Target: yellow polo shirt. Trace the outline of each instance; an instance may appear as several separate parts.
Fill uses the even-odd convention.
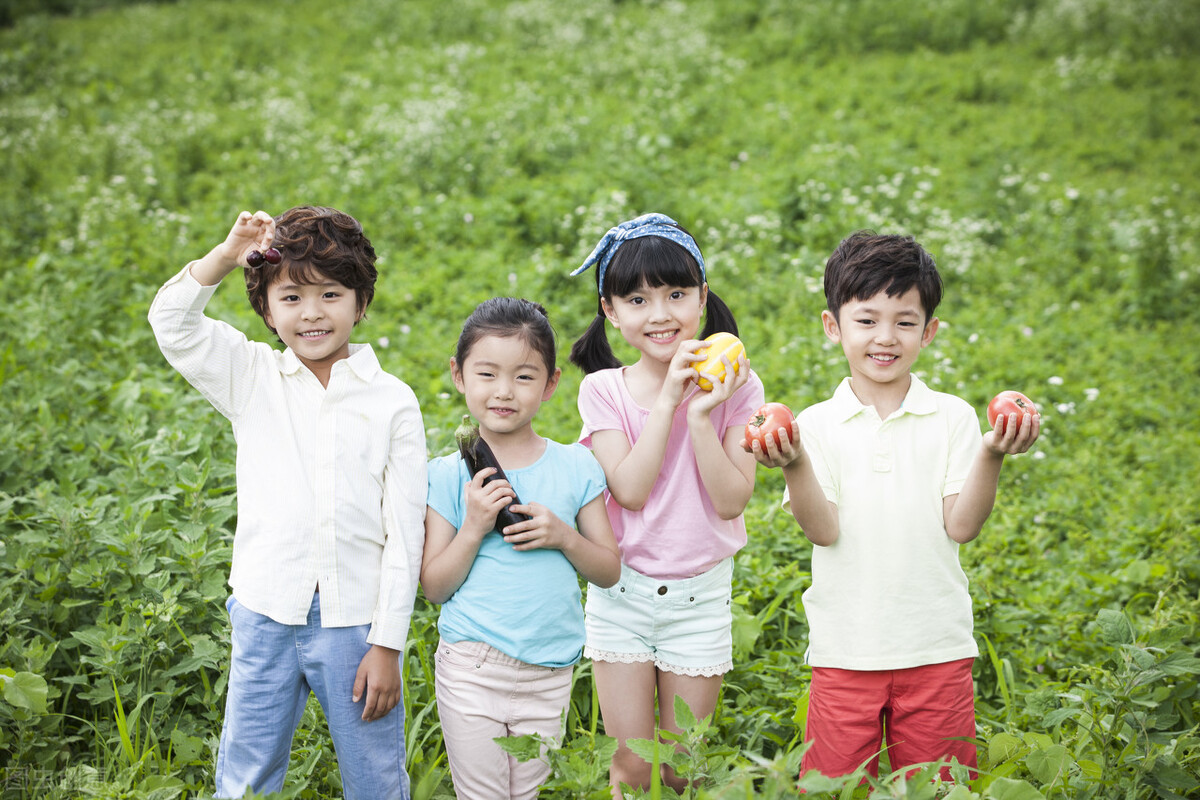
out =
[[[812,586],[802,595],[811,635],[806,661],[814,666],[859,670],[901,669],[977,656],[968,583],[958,559],[958,545],[945,532],[942,498],[959,493],[983,439],[975,409],[959,397],[934,391],[914,376],[901,408],[884,420],[855,397],[847,377],[829,400],[810,406],[799,415],[801,438],[826,497],[838,507],[840,535],[832,546],[813,548]]]

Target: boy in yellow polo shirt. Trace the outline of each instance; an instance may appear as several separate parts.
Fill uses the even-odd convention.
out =
[[[942,283],[932,257],[911,237],[859,231],[843,240],[827,262],[824,280],[827,307],[821,316],[827,338],[841,345],[851,371],[829,399],[803,410],[780,448],[770,436],[766,451],[756,442],[752,451],[762,465],[782,467],[787,487],[783,501],[813,544],[812,585],[802,596],[811,633],[806,659],[813,669],[802,771],[817,770],[830,776],[850,773],[865,763],[877,775],[878,753],[886,741],[891,768],[952,758],[976,767],[972,664],[977,654],[967,580],[958,560],[958,546],[978,536],[994,505],[1004,455],[1027,452],[1039,435],[1038,415],[1013,416],[1002,428],[982,434],[975,410],[960,398],[932,390],[910,372],[921,350],[933,341],[940,321],[933,314],[942,296]]]

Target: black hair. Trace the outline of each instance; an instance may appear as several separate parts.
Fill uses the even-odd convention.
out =
[[[623,241],[605,272],[603,288],[599,286],[599,268],[595,269],[599,295],[597,314],[584,333],[571,348],[569,360],[587,373],[622,366],[608,343],[603,301],[630,295],[644,287],[676,286],[683,287],[700,287],[705,283],[698,262],[686,248],[666,238],[650,235]],[[738,333],[737,323],[728,307],[710,288],[707,296],[705,324],[700,339],[718,332]]]
[[[859,230],[842,240],[827,261],[824,277],[824,286],[828,309],[836,318],[842,306],[854,300],[864,300],[883,292],[895,298],[916,286],[928,324],[943,296],[943,284],[932,255],[911,236],[877,234],[869,230]]]
[[[474,309],[465,322],[457,342],[456,357],[458,368],[462,369],[471,349],[477,341],[487,336],[516,337],[520,339],[541,356],[547,369],[548,376],[553,377],[556,367],[556,337],[544,307],[530,300],[508,297],[496,297],[483,302]]]

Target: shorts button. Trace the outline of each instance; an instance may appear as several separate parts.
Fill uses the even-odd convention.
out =
[[[689,597],[689,602],[694,602],[695,597]]]
[[[666,586],[660,586],[656,592],[660,595],[664,595],[666,594],[668,590]]]
[[[625,592],[625,588],[624,587],[620,587],[619,591],[623,593]]]

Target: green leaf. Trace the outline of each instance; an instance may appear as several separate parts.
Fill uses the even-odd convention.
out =
[[[1045,796],[1027,781],[1004,778],[1000,778],[990,785],[985,796],[997,800],[1045,800]]]
[[[1067,748],[1060,744],[1055,744],[1048,747],[1035,750],[1026,757],[1025,761],[1029,768],[1032,775],[1042,783],[1047,784],[1064,779],[1066,772],[1073,766],[1074,762],[1070,756]]]
[[[38,714],[45,714],[47,707],[47,696],[48,688],[47,683],[43,677],[34,673],[26,672],[17,672],[6,668],[0,670],[0,681],[3,685],[3,697],[12,707],[22,708]]]
[[[1025,743],[1020,738],[1008,733],[999,733],[992,737],[988,744],[989,763],[996,765],[1019,756],[1027,750]]]
[[[1112,645],[1132,644],[1135,638],[1132,625],[1126,616],[1121,612],[1110,609],[1101,609],[1097,616],[1097,622],[1099,626],[1102,640]]]

